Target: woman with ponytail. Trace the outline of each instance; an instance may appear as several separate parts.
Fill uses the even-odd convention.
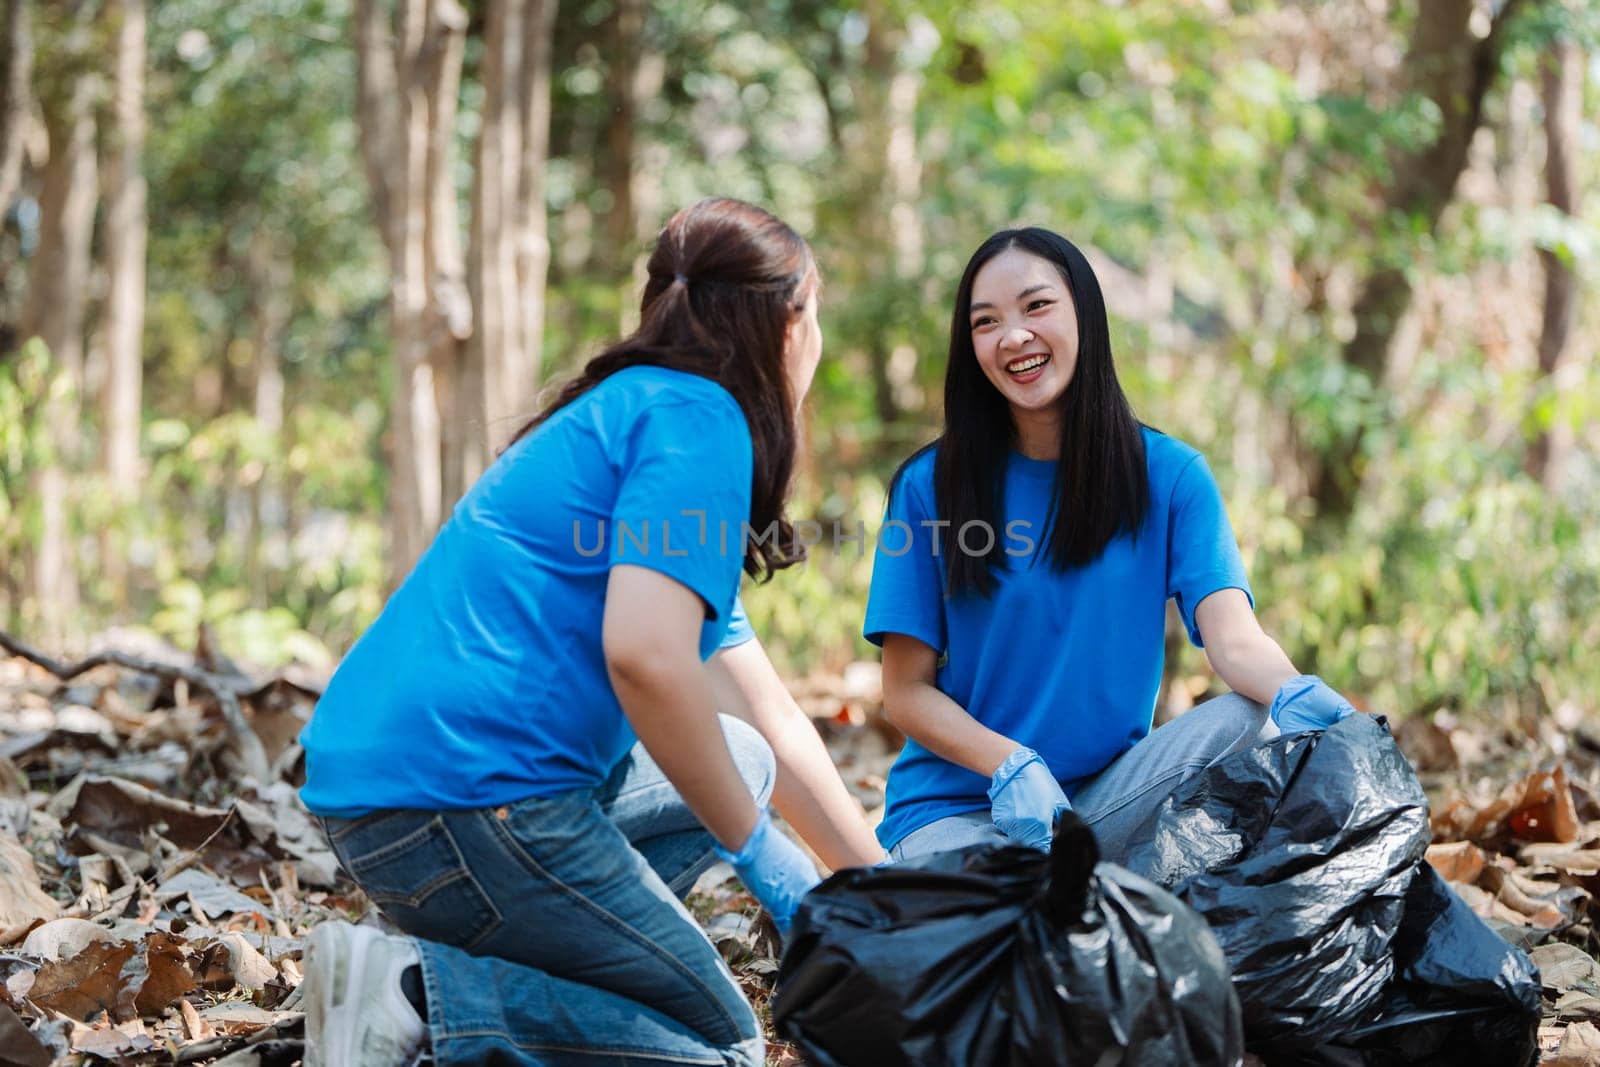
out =
[[[464,497],[428,551],[339,667],[304,733],[307,807],[321,817],[342,865],[406,938],[332,922],[313,931],[306,974],[307,1063],[351,1067],[410,1063],[427,1044],[438,1064],[594,1062],[762,1063],[760,1027],[726,965],[681,903],[698,876],[721,856],[784,930],[800,898],[819,878],[809,858],[768,820],[769,797],[829,865],[870,864],[884,858],[809,723],[786,694],[736,602],[741,571],[761,580],[803,557],[784,509],[797,444],[796,415],[820,358],[816,267],[806,242],[773,215],[741,201],[709,199],[677,213],[661,233],[649,261],[638,331],[601,352],[530,421]]]
[[[1048,229],[1024,228],[995,233],[973,253],[959,284],[952,318],[942,435],[906,462],[894,481],[872,579],[864,631],[883,651],[885,713],[909,738],[889,777],[880,838],[896,859],[984,843],[1019,843],[1048,849],[1056,817],[1070,806],[1095,832],[1102,856],[1116,863],[1181,781],[1266,734],[1325,727],[1354,711],[1348,702],[1315,676],[1302,675],[1258,624],[1239,552],[1212,473],[1199,451],[1137,421],[1116,377],[1101,289],[1082,251]],[[1163,668],[1166,604],[1175,601],[1190,638],[1231,690],[1152,732],[1153,711]]]

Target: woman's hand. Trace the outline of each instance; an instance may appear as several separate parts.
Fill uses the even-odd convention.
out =
[[[992,819],[996,826],[1009,837],[1020,844],[1046,851],[1050,851],[1057,819],[1070,805],[1059,784],[1040,756],[1026,746],[1018,746],[995,771],[989,791],[992,807]]]
[[[1353,705],[1315,675],[1296,675],[1279,688],[1270,706],[1270,717],[1283,734],[1326,728],[1356,712]]]
[[[815,868],[799,847],[774,827],[768,814],[763,810],[755,827],[742,847],[736,853],[716,846],[718,857],[732,865],[742,881],[772,917],[780,933],[786,937],[794,915],[803,896],[821,881]]]

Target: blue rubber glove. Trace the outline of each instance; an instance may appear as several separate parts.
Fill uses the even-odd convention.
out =
[[[772,917],[780,933],[786,936],[801,898],[821,881],[813,864],[797,845],[772,825],[769,815],[763,810],[756,825],[742,847],[734,854],[715,844],[715,851],[719,858],[733,866],[742,881]]]
[[[1284,734],[1327,728],[1355,713],[1355,709],[1347,700],[1315,675],[1298,675],[1279,687],[1270,708],[1270,717]]]
[[[1042,759],[1030,748],[1019,746],[996,768],[988,793],[991,800],[993,822],[1007,836],[1020,844],[1046,851],[1050,851],[1056,820],[1062,812],[1070,809],[1070,804],[1058,783]]]

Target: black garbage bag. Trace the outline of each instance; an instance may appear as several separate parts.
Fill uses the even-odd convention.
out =
[[[1489,1063],[1518,1067],[1536,1062],[1537,1032],[1542,1010],[1539,977],[1528,956],[1485,924],[1428,864],[1422,864],[1407,893],[1404,917],[1393,944],[1396,977],[1368,1020],[1336,1043],[1361,1054],[1358,1061],[1372,1067],[1411,1065],[1450,1067],[1467,1063]]]
[[[799,909],[780,968],[773,1011],[778,1033],[799,1045],[811,1065],[868,1067],[964,1065],[1222,1065],[1242,1062],[1240,1012],[1221,950],[1203,921],[1161,888],[1114,865],[1100,864],[1093,835],[1075,814],[1061,820],[1050,856],[1024,847],[980,847],[909,861],[887,868],[843,870],[809,893]]]
[[[1428,1047],[1468,1048],[1457,1040],[1476,1034],[1469,1062],[1523,1064],[1537,1033],[1539,994],[1530,960],[1498,937],[1451,892],[1422,860],[1430,835],[1426,797],[1381,717],[1357,715],[1322,731],[1280,737],[1229,757],[1184,783],[1154,819],[1150,832],[1126,860],[1130,869],[1170,888],[1209,922],[1232,966],[1249,1047],[1274,1064],[1411,1062],[1400,1049],[1424,1056]]]

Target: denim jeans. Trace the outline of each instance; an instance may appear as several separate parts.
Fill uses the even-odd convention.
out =
[[[1232,692],[1205,702],[1156,729],[1098,773],[1076,783],[1069,791],[1073,809],[1094,831],[1103,860],[1119,863],[1133,845],[1148,834],[1163,803],[1183,781],[1227,756],[1254,744],[1269,721],[1267,708]],[[907,834],[889,852],[893,861],[976,845],[1013,843],[992,823],[988,809],[944,817]]]
[[[726,965],[680,900],[713,863],[712,840],[641,746],[637,746],[601,787],[530,799],[495,809],[455,811],[387,811],[352,820],[324,819],[339,862],[390,920],[415,939],[420,953],[433,1055],[439,1064],[762,1064],[764,1052],[757,1019]],[[757,730],[723,715],[723,729],[737,766],[758,803],[766,805],[776,770],[771,750]]]

